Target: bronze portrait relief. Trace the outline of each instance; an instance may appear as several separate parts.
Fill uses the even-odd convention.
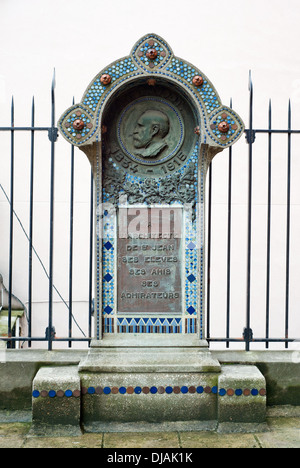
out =
[[[125,93],[121,93],[109,106],[102,123],[108,128],[103,138],[103,150],[104,160],[107,167],[118,168],[120,174],[127,173],[148,178],[164,177],[175,172],[185,164],[194,148],[196,137],[194,131],[197,121],[186,100],[174,90],[156,84],[155,88],[143,85],[137,90],[129,90]]]
[[[136,124],[133,135],[134,154],[143,158],[156,157],[169,146],[164,138],[168,135],[170,128],[170,122],[168,116],[161,111],[151,109],[146,111],[141,115]]]
[[[160,163],[169,159],[175,152],[179,150],[183,142],[184,136],[184,127],[182,118],[179,111],[170,103],[166,100],[158,97],[145,97],[136,100],[128,105],[123,112],[120,117],[118,125],[118,138],[121,146],[126,153],[137,162],[150,165]]]

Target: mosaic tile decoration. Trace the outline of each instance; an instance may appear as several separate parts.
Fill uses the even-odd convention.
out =
[[[103,333],[159,333],[174,334],[178,333],[195,334],[199,332],[202,340],[203,336],[202,325],[197,329],[197,311],[200,303],[200,318],[204,312],[204,297],[202,293],[204,286],[204,276],[202,271],[199,278],[198,270],[200,264],[203,260],[203,248],[199,244],[197,224],[196,220],[185,222],[185,237],[183,241],[185,247],[184,257],[185,261],[184,270],[184,304],[182,317],[151,317],[147,316],[135,317],[121,317],[117,316],[115,267],[116,263],[116,244],[117,240],[116,225],[116,217],[104,211],[103,222],[102,258],[103,271],[102,280],[102,310],[104,318],[103,323]],[[190,188],[194,193],[194,199],[196,207],[199,197],[204,203],[204,193],[198,195],[198,144],[196,144],[194,151],[183,167],[179,169],[177,173],[184,173],[189,166],[193,167],[195,178],[195,186]],[[142,179],[137,176],[126,174],[125,182],[128,181],[133,184],[142,184]],[[103,187],[103,202],[109,202],[110,196]],[[200,222],[204,224],[204,214],[202,206]],[[116,171],[121,170],[117,163],[112,163]],[[201,187],[204,192],[204,175],[203,173]],[[200,299],[198,296],[199,280],[200,282]],[[200,232],[205,228],[201,223]],[[200,238],[200,242],[204,242],[204,238]],[[201,324],[204,322],[201,317]]]
[[[59,131],[68,142],[77,147],[85,147],[96,142],[100,143],[102,138],[102,116],[110,97],[124,87],[138,80],[146,79],[150,86],[158,78],[178,87],[190,100],[198,115],[199,137],[193,153],[181,168],[177,172],[182,175],[185,169],[194,170],[197,175],[195,184],[190,189],[198,210],[197,214],[198,224],[194,221],[186,223],[184,255],[184,299],[182,317],[121,317],[117,316],[116,291],[116,219],[109,213],[103,215],[96,213],[95,221],[97,226],[103,224],[103,238],[96,236],[95,320],[96,338],[100,339],[103,333],[174,333],[199,334],[200,339],[204,339],[205,286],[204,232],[205,180],[208,164],[204,144],[216,148],[225,149],[237,141],[244,132],[244,124],[238,115],[231,109],[223,105],[217,92],[210,80],[195,66],[175,56],[171,48],[164,39],[154,34],[148,34],[137,42],[128,56],[115,61],[102,70],[91,82],[87,88],[80,103],[72,106],[63,113],[58,123]],[[102,189],[102,166],[101,155],[97,154],[94,165],[96,206],[110,201],[110,194]],[[126,173],[123,183],[137,185],[145,182],[134,175]],[[114,170],[118,172],[119,166],[114,162]],[[157,180],[158,187],[161,182]]]
[[[42,398],[72,398],[70,397],[78,398],[82,395],[134,395],[162,395],[164,394],[169,395],[173,394],[178,395],[202,395],[207,394],[218,395],[221,397],[229,396],[227,397],[260,397],[258,396],[265,397],[267,393],[266,389],[249,388],[245,389],[240,388],[236,389],[231,388],[227,389],[222,388],[220,389],[216,386],[211,387],[209,386],[198,386],[162,386],[142,387],[138,386],[134,387],[131,386],[127,387],[98,387],[82,387],[81,390],[52,390],[48,391],[44,390],[33,390],[32,395],[33,399]]]
[[[154,34],[145,36],[136,43],[129,56],[116,61],[104,69],[92,80],[84,94],[81,103],[75,105],[66,110],[59,120],[58,127],[62,135],[73,145],[80,146],[93,143],[100,132],[101,118],[104,105],[112,93],[126,83],[143,76],[158,76],[176,82],[187,90],[200,109],[205,131],[202,138],[204,143],[209,140],[217,146],[227,147],[240,138],[244,130],[244,124],[235,112],[222,104],[219,95],[210,80],[196,67],[174,55],[172,50],[164,39]],[[210,127],[215,125],[219,115],[225,112],[230,114],[231,129],[227,134],[220,135]],[[198,86],[193,83],[193,77],[198,76],[203,77],[203,83]],[[155,51],[155,58],[147,58],[148,49]],[[73,124],[76,119],[84,123],[74,129]],[[103,83],[103,75],[109,75],[110,83]]]
[[[81,390],[83,395],[115,395],[119,394],[124,395],[138,395],[142,394],[149,395],[162,395],[164,394],[169,395],[173,394],[180,395],[202,395],[206,394],[217,395],[221,397],[227,396],[232,397],[234,396],[239,397],[243,396],[248,397],[256,397],[260,396],[265,397],[267,393],[265,388],[259,390],[255,388],[249,389],[227,389],[222,388],[220,389],[216,386],[211,387],[209,386],[204,387],[202,386],[171,386],[135,387],[107,387],[88,387],[90,388],[83,387]]]
[[[73,391],[68,389],[69,390],[57,390],[59,391],[52,390],[48,391],[44,390],[40,391],[39,390],[35,390],[32,392],[32,396],[35,400],[36,399],[40,397],[44,398],[48,397],[52,399],[56,397],[61,398],[65,397],[69,398],[73,397],[78,398],[80,397],[82,392],[78,389]]]

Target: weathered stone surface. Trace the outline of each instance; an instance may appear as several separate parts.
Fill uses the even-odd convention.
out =
[[[106,372],[110,373],[117,372],[143,372],[170,373],[175,372],[179,373],[196,372],[208,373],[215,372],[220,372],[220,366],[218,361],[212,358],[211,354],[208,349],[204,347],[206,343],[201,341],[196,337],[187,335],[176,336],[154,335],[124,335],[120,334],[112,337],[107,335],[103,340],[93,343],[94,348],[89,353],[86,359],[81,362],[79,366],[79,372]]]
[[[264,429],[256,424],[264,424],[266,419],[266,398],[265,393],[266,383],[264,377],[255,366],[222,366],[222,370],[218,380],[219,395],[218,404],[218,413],[219,431],[225,431],[242,432],[244,431],[251,432]],[[254,425],[252,428],[250,424]]]
[[[272,351],[265,350],[261,351],[253,351],[249,352],[237,351],[212,351],[213,357],[219,360],[221,364],[230,364],[255,365],[260,371],[266,379],[267,401],[267,406],[282,405],[291,405],[300,406],[300,362],[299,351],[286,350],[284,351]]]
[[[43,433],[44,431],[48,432],[47,426],[53,426],[55,431],[55,426],[60,426],[59,432],[63,432],[63,427],[67,427],[67,433],[70,427],[79,428],[80,420],[80,381],[77,366],[69,366],[67,367],[49,367],[41,368],[37,374],[33,382],[33,397],[32,404],[33,428],[37,434]]]
[[[32,406],[32,386],[33,380],[40,368],[44,366],[59,366],[78,365],[79,361],[88,353],[85,351],[71,350],[55,351],[49,352],[45,350],[24,349],[20,350],[14,349],[0,350],[0,410],[7,410],[11,411],[22,410],[31,410]]]
[[[82,373],[81,378],[82,388],[91,389],[91,394],[87,393],[82,396],[82,419],[84,426],[98,422],[137,422],[142,421],[156,423],[170,421],[206,421],[217,420],[217,396],[210,391],[217,383],[217,374],[194,374],[126,373],[96,373]],[[201,394],[197,393],[196,388],[201,385],[203,389]],[[204,388],[209,389],[209,393],[204,392]],[[167,394],[168,388],[173,390]],[[193,393],[189,393],[192,386]]]

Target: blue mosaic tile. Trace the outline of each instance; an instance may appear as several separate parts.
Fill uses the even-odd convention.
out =
[[[108,272],[104,277],[104,279],[106,282],[110,282],[113,278]]]
[[[118,317],[117,320],[118,333],[165,333],[169,334],[178,333],[182,333],[182,319],[180,318],[140,318],[122,318]]]
[[[183,80],[194,89],[195,95],[196,93],[201,100],[204,108],[208,114],[220,107],[220,103],[218,95],[213,87],[207,79],[197,68],[193,67],[189,64],[175,57],[171,60],[171,64],[165,69],[176,75],[179,79]],[[203,85],[196,87],[192,85],[192,80],[195,75],[199,75],[203,76],[204,80]]]
[[[187,277],[188,281],[192,283],[193,282],[196,280],[196,277],[192,274]]]
[[[136,45],[133,50],[133,57],[137,65],[147,72],[149,72],[162,69],[167,63],[171,59],[172,52],[170,48],[166,42],[161,38],[157,36],[151,34],[142,38]],[[155,56],[151,57],[148,56],[149,49],[150,50],[154,51]]]
[[[221,388],[219,390],[218,386],[205,386],[201,385],[197,386],[190,385],[176,386],[165,385],[159,386],[156,384],[151,387],[133,386],[124,387],[124,386],[119,387],[115,386],[112,387],[108,386],[101,387],[97,386],[83,387],[79,390],[74,391],[70,390],[65,391],[61,390],[56,391],[54,390],[47,391],[43,390],[34,390],[31,395],[36,399],[40,397],[44,398],[48,397],[52,399],[58,397],[64,397],[69,398],[74,397],[78,398],[81,396],[97,397],[99,395],[114,396],[118,394],[123,395],[129,395],[133,396],[142,394],[146,395],[150,394],[159,396],[165,394],[169,395],[173,394],[190,395],[200,395],[205,394],[214,396],[218,395],[221,397],[241,397],[243,396],[247,398],[252,397],[257,398],[262,397],[266,397],[267,392],[265,388],[259,389],[253,388],[252,390],[239,388],[235,390],[231,388],[227,389]]]
[[[190,306],[187,310],[187,312],[191,315],[195,313],[196,311],[196,309],[194,307]]]
[[[99,73],[89,85],[79,105],[72,106],[60,119],[59,124],[60,131],[69,142],[78,146],[87,144],[88,140],[97,141],[101,114],[103,106],[117,87],[129,80],[146,74],[157,75],[177,81],[181,87],[185,87],[193,94],[201,108],[205,131],[209,133],[210,137],[219,145],[224,147],[229,145],[241,136],[244,126],[240,119],[235,120],[236,114],[232,111],[232,120],[238,121],[238,129],[233,133],[234,128],[231,129],[225,143],[219,135],[211,131],[209,119],[222,109],[221,101],[213,85],[202,72],[188,63],[174,56],[170,46],[161,37],[154,35],[147,35],[137,42],[129,56],[123,59],[117,60]],[[76,112],[81,112],[80,117],[84,122],[84,127],[81,131],[74,130],[72,118],[76,120]],[[204,83],[199,87],[192,83],[195,75],[201,75]],[[100,79],[104,75],[109,75],[111,80],[109,84],[103,84]],[[146,57],[151,48],[156,54],[155,58]],[[203,141],[206,143],[206,133]]]
[[[109,306],[106,306],[104,309],[104,313],[109,315],[113,310],[113,308]]]

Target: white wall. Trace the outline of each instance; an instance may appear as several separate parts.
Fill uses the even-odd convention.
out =
[[[91,79],[109,63],[128,54],[136,41],[146,33],[153,32],[165,38],[177,56],[184,58],[198,67],[212,80],[224,104],[228,105],[232,96],[234,108],[248,124],[248,73],[251,68],[254,85],[254,127],[267,127],[268,101],[273,100],[273,128],[286,128],[288,99],[292,100],[293,128],[300,128],[300,70],[299,37],[300,4],[298,0],[250,0],[206,1],[152,0],[149,4],[136,0],[63,0],[0,0],[0,126],[9,126],[11,97],[15,97],[15,125],[29,125],[32,95],[36,103],[36,124],[48,126],[50,122],[50,88],[54,66],[56,70],[56,118],[72,104],[73,95],[78,103]],[[246,247],[247,229],[247,147],[243,137],[233,149],[233,192],[232,287],[232,335],[241,336],[245,321]],[[276,317],[271,323],[272,336],[284,337],[285,265],[286,138],[273,138],[273,180],[271,310]],[[253,190],[253,263],[252,294],[253,328],[256,337],[264,337],[265,307],[266,187],[267,166],[266,137],[259,136],[254,148]],[[212,335],[224,336],[223,317],[226,301],[224,276],[226,272],[227,212],[227,155],[221,153],[214,161],[213,225],[212,282]],[[74,313],[86,332],[88,289],[89,196],[90,167],[83,153],[76,149],[75,247],[74,272]],[[68,300],[69,184],[70,174],[70,147],[61,137],[56,147],[55,226],[55,284],[64,298]],[[34,244],[47,269],[49,246],[49,145],[45,135],[36,135],[35,231]],[[291,246],[291,335],[300,337],[299,304],[300,252],[298,242],[300,231],[299,137],[295,137],[293,147],[292,223]],[[15,209],[28,233],[29,167],[29,136],[17,135],[15,157]],[[27,302],[28,243],[17,221],[15,221],[14,292],[22,301]],[[47,322],[48,281],[36,258],[34,264],[34,302],[35,334],[43,335]],[[0,271],[8,285],[8,259],[9,205],[0,190]],[[8,194],[10,187],[9,174],[10,136],[1,132],[0,137],[1,159],[0,182]],[[58,304],[54,322],[58,336],[65,336],[67,311],[63,304]],[[54,300],[60,302],[60,298],[54,293]],[[80,335],[74,324],[74,334]]]

